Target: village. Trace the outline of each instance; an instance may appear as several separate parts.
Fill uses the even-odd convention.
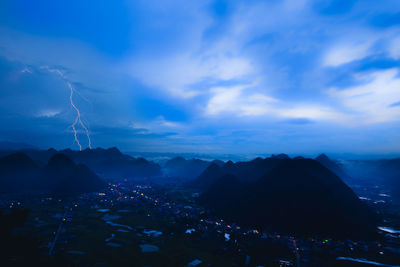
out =
[[[2,209],[28,208],[30,213],[27,223],[16,231],[20,234],[27,235],[39,241],[43,259],[50,260],[60,257],[76,264],[88,264],[88,266],[105,266],[118,264],[127,265],[134,261],[136,266],[158,266],[162,265],[179,266],[320,266],[328,264],[335,266],[342,266],[356,262],[393,267],[400,258],[400,232],[388,227],[380,227],[381,237],[379,241],[336,240],[324,237],[304,237],[288,233],[278,233],[270,229],[243,228],[235,223],[218,218],[197,203],[198,193],[173,185],[160,185],[152,183],[139,184],[128,180],[117,183],[110,183],[106,190],[99,192],[81,195],[74,198],[41,197],[13,200],[1,200]],[[381,205],[382,201],[375,201],[377,205]]]

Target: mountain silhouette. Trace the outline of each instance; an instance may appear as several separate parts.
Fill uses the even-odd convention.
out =
[[[23,191],[28,191],[32,189],[32,185],[34,181],[39,174],[39,168],[31,158],[24,153],[20,152],[17,152],[1,158],[0,159],[0,192],[5,193],[11,193]]]
[[[244,170],[249,171],[247,163],[233,164],[242,177],[232,174],[222,174],[212,184],[208,186],[200,197],[199,201],[224,218],[250,227],[265,228],[291,233],[307,234],[340,237],[353,237],[357,238],[374,234],[377,221],[377,216],[365,203],[361,202],[351,189],[341,181],[339,177],[316,161],[311,159],[282,159],[278,162],[262,159],[258,159],[248,164],[258,166],[258,171],[248,172],[248,179],[243,179]],[[208,178],[217,176],[218,172],[223,173],[222,169],[210,166],[199,178]],[[256,180],[250,175],[258,174],[261,169],[260,162],[266,163],[265,170],[271,168]]]
[[[52,148],[47,150],[24,150],[23,152],[33,159],[39,166],[45,166],[52,156],[58,153],[66,155],[74,162],[78,164],[83,164],[89,167],[94,172],[104,178],[113,178],[118,179],[140,177],[144,177],[157,176],[161,175],[161,169],[159,165],[153,162],[140,158],[135,158],[120,152],[116,147],[105,149],[101,148],[89,149],[78,151],[67,149],[58,151]],[[5,154],[4,150],[1,154]]]
[[[66,170],[71,169],[75,167],[75,164],[67,155],[59,153],[54,155],[49,159],[47,166],[48,169],[53,169],[58,171],[61,170]]]
[[[342,179],[348,179],[349,177],[343,169],[341,165],[337,162],[331,159],[326,155],[325,154],[321,154],[314,159],[330,170]]]
[[[22,152],[16,152],[2,158],[1,157],[0,166],[0,172],[9,172],[31,170],[37,168],[37,166],[33,160],[24,153]]]
[[[50,194],[67,195],[85,193],[98,191],[106,186],[106,183],[95,174],[86,166],[82,164],[77,165],[66,155],[58,153],[52,156],[44,167],[38,167],[32,159],[22,152],[18,152],[5,157],[0,158],[0,189],[2,193],[21,194]]]
[[[286,154],[283,153],[279,154],[276,155],[274,153],[271,157],[271,158],[282,159],[290,159],[290,157]]]
[[[189,178],[190,179],[195,178],[201,174],[210,164],[210,163],[211,162],[198,159],[192,159],[186,160],[185,158],[181,157],[176,157],[172,159],[167,161],[164,167],[165,167],[165,172],[170,176],[176,177]],[[218,160],[216,163],[220,163]]]
[[[259,157],[251,161],[245,162],[240,162],[234,163],[231,161],[226,162],[224,165],[220,166],[214,163],[210,164],[208,168],[192,182],[188,185],[202,190],[206,189],[224,174],[230,174],[235,176],[239,180],[248,182],[255,181],[261,177],[266,173],[278,165],[285,161],[290,159],[283,157],[272,157],[263,159]]]

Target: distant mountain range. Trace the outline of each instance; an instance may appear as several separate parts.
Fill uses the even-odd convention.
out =
[[[128,155],[121,153],[116,147],[106,149],[100,148],[90,149],[86,149],[82,151],[76,151],[68,149],[58,151],[54,149],[43,150],[29,149],[20,150],[34,160],[39,166],[43,166],[51,157],[58,153],[66,155],[78,164],[85,164],[93,171],[102,177],[107,179],[110,178],[118,179],[140,177],[161,176],[161,167],[157,164],[142,158],[134,158]],[[1,151],[0,155],[6,155],[10,153],[10,151]]]
[[[180,177],[192,179],[197,177],[212,163],[223,166],[224,162],[219,160],[209,161],[202,160],[198,159],[186,159],[182,157],[176,157],[167,161],[164,166],[164,172],[169,176],[176,177]]]
[[[106,185],[102,179],[115,179],[162,176],[164,171],[167,176],[161,179],[186,178],[185,184],[202,192],[199,201],[221,216],[244,225],[298,233],[328,235],[345,237],[350,236],[363,236],[374,232],[378,219],[375,213],[363,202],[353,192],[342,180],[351,179],[357,174],[383,177],[380,179],[391,185],[394,196],[400,200],[400,159],[367,161],[352,161],[351,164],[335,161],[323,154],[314,159],[308,159],[301,157],[291,158],[284,154],[274,155],[270,157],[238,162],[207,161],[196,159],[186,159],[179,157],[166,161],[162,169],[160,165],[142,158],[136,158],[122,153],[116,148],[98,148],[79,151],[67,149],[59,151],[52,149],[47,150],[23,149],[17,153],[13,150],[1,150],[0,155],[0,193],[18,193],[75,194],[97,191]]]
[[[106,183],[95,174],[86,166],[82,164],[75,164],[67,155],[58,153],[53,155],[45,166],[40,167],[28,156],[22,152],[16,152],[0,159],[0,192],[11,194],[41,194],[64,195],[69,195],[99,191],[106,186]]]
[[[195,187],[201,189],[206,189],[216,181],[220,177],[225,174],[230,174],[235,176],[239,181],[248,182],[254,182],[260,178],[279,164],[283,161],[290,158],[286,155],[282,154],[277,156],[272,156],[268,158],[257,158],[251,161],[246,161],[234,163],[230,160],[221,166],[215,163],[210,164],[210,166],[197,178],[192,182],[190,184]]]
[[[239,163],[228,162],[221,167],[213,163],[190,185],[203,190],[199,201],[216,213],[229,220],[248,226],[275,229],[281,231],[342,237],[364,237],[369,234],[374,235],[378,219],[377,216],[365,203],[361,202],[351,189],[335,174],[315,160],[301,158],[291,159],[287,157],[280,156],[262,159],[258,158],[252,161]]]

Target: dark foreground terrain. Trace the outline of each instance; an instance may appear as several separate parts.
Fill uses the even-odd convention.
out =
[[[118,169],[108,172],[111,176],[101,175],[100,171],[93,172],[82,162],[94,164],[97,155],[93,151],[90,159],[74,152],[69,155],[53,153],[44,161],[38,161],[33,155],[11,154],[2,158],[2,182],[12,188],[0,194],[1,266],[396,266],[400,265],[400,206],[392,199],[389,189],[370,182],[360,183],[356,179],[349,188],[334,171],[315,160],[301,158],[291,159],[283,155],[245,162],[213,162],[176,160],[166,165],[175,176],[161,175],[132,175],[124,179]],[[22,171],[22,179],[48,179],[56,181],[50,188],[36,185],[34,193],[28,191],[29,187],[11,182],[14,174]],[[122,156],[114,149],[108,152],[121,158],[124,163],[119,163],[114,157],[114,164],[121,166],[137,165],[137,159]],[[184,178],[191,168],[201,175]],[[141,162],[160,170],[164,167],[155,163]],[[25,169],[17,168],[8,161],[22,163]],[[102,153],[107,150],[97,150]]]

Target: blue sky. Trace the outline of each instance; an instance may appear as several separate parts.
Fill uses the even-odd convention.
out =
[[[73,101],[80,110],[82,121],[89,129],[93,146],[117,146],[126,151],[260,154],[285,153],[310,155],[318,153],[370,155],[400,155],[400,2],[395,0],[377,1],[329,0],[235,1],[29,1],[10,0],[0,2],[0,140],[24,141],[40,147],[73,148],[78,150],[71,127],[77,116],[70,103],[68,82],[74,89]],[[78,138],[83,148],[88,145],[84,129],[77,124]]]

